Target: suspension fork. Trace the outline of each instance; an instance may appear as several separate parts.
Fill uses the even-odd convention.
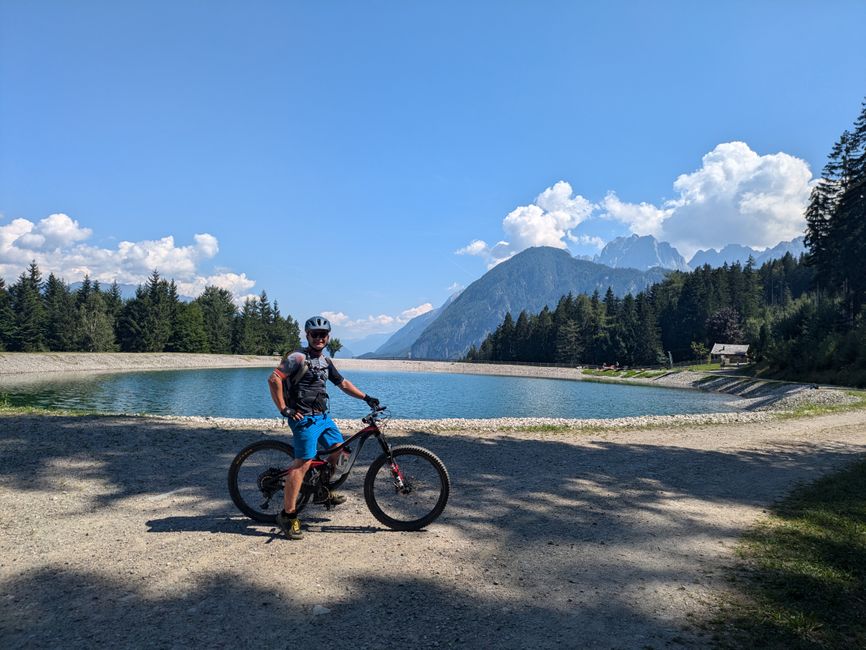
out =
[[[395,485],[399,489],[405,489],[404,476],[395,460],[389,444],[385,438],[383,433],[380,431],[375,434],[378,441],[388,462]]]

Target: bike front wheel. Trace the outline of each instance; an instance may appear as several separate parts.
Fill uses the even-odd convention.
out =
[[[371,464],[364,482],[364,496],[369,509],[377,520],[391,529],[403,531],[420,530],[438,518],[445,508],[450,492],[450,479],[443,463],[435,454],[421,447],[407,445],[395,447],[391,450],[392,462],[384,453]]]
[[[256,521],[264,523],[274,523],[276,516],[283,508],[283,493],[285,472],[295,459],[292,445],[276,440],[261,440],[250,445],[241,450],[231,463],[228,474],[228,488],[232,500],[241,512]],[[302,510],[310,496],[302,490],[296,505],[296,510]]]

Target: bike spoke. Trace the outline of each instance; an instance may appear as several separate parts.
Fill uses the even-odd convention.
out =
[[[292,457],[281,450],[272,448],[265,448],[256,451],[249,455],[243,462],[238,471],[237,480],[237,488],[239,496],[248,506],[264,515],[275,515],[283,508],[283,490],[284,480],[282,474],[292,461]]]
[[[438,470],[426,457],[404,454],[395,458],[402,480],[395,475],[390,464],[385,462],[375,475],[373,487],[376,502],[386,517],[399,521],[408,522],[423,519],[436,508],[443,490],[442,479]]]

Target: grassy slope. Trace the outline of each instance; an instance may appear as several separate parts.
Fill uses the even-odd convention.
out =
[[[866,648],[866,465],[865,461],[797,490],[772,510],[770,517],[745,535],[739,550],[743,563],[733,580],[735,595],[723,605],[719,618],[715,621],[716,641],[723,647],[812,648]]]

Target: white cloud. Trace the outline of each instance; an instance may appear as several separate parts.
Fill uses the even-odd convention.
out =
[[[635,204],[622,202],[614,192],[608,192],[601,204],[605,212],[602,216],[606,218],[612,218],[629,226],[631,232],[640,235],[651,235],[659,237],[663,221],[670,216],[672,209],[660,209],[648,203]]]
[[[457,282],[455,282],[445,289],[450,295],[452,295],[465,289],[465,286]]]
[[[527,248],[535,246],[550,246],[560,248],[567,248],[565,240],[574,236],[571,231],[590,216],[594,208],[593,204],[580,195],[573,195],[572,185],[564,181],[560,181],[540,193],[532,204],[515,208],[503,220],[502,227],[508,238],[491,247],[482,240],[475,240],[455,253],[482,257],[490,268]]]
[[[256,295],[245,293],[255,285],[255,281],[248,278],[244,273],[238,274],[229,272],[205,276],[197,276],[191,281],[177,281],[178,290],[181,295],[196,297],[205,291],[206,286],[214,286],[231,292],[237,304],[242,304],[245,298]]]
[[[342,312],[323,311],[322,315],[329,320],[335,328],[340,328],[344,337],[351,338],[360,338],[372,334],[389,333],[395,331],[414,318],[433,309],[432,303],[425,303],[418,306],[407,309],[395,316],[386,314],[372,315],[355,319]]]
[[[53,273],[69,282],[80,281],[86,275],[103,283],[117,282],[142,285],[155,268],[163,277],[176,279],[180,294],[194,296],[201,293],[206,285],[214,285],[231,291],[237,301],[242,302],[244,296],[256,283],[244,274],[228,272],[206,275],[200,269],[201,263],[214,257],[219,251],[218,239],[209,233],[195,233],[192,245],[178,246],[171,235],[156,240],[122,241],[113,249],[94,246],[83,242],[92,235],[92,230],[84,227],[65,214],[53,214],[36,223],[20,218],[0,227],[0,275],[11,283],[27,266],[32,259],[36,261],[44,275]]]
[[[577,236],[571,235],[569,240],[577,244],[593,247],[600,250],[604,247],[606,243],[604,239],[596,236],[583,235]]]
[[[418,316],[433,310],[434,308],[432,304],[428,302],[413,308],[405,310],[400,314],[400,319],[405,319],[406,322]]]
[[[347,315],[341,312],[332,312],[326,311],[322,312],[322,316],[328,319],[333,325],[340,326],[344,325],[351,320]]]
[[[761,248],[802,235],[805,227],[804,213],[814,181],[808,163],[786,153],[759,155],[743,142],[721,143],[702,158],[702,167],[695,172],[680,175],[672,185],[679,196],[658,207],[646,203],[632,204],[621,202],[614,193],[609,193],[603,202],[604,216],[626,223],[634,234],[650,234],[671,243],[688,258],[699,248],[719,248],[731,242]]]
[[[502,224],[507,240],[491,246],[478,238],[455,253],[482,257],[490,268],[530,246],[568,247],[566,242],[602,248],[605,242],[599,237],[578,234],[573,230],[590,218],[615,220],[626,225],[633,234],[650,235],[673,244],[687,259],[699,248],[719,248],[732,242],[762,249],[802,235],[805,227],[804,211],[815,180],[806,161],[785,153],[759,155],[743,142],[721,143],[702,158],[701,168],[693,172],[680,175],[673,183],[675,198],[656,205],[648,202],[630,203],[621,200],[615,191],[609,191],[597,206],[575,192],[569,183],[560,181],[537,196],[533,204],[517,207],[505,217]]]

